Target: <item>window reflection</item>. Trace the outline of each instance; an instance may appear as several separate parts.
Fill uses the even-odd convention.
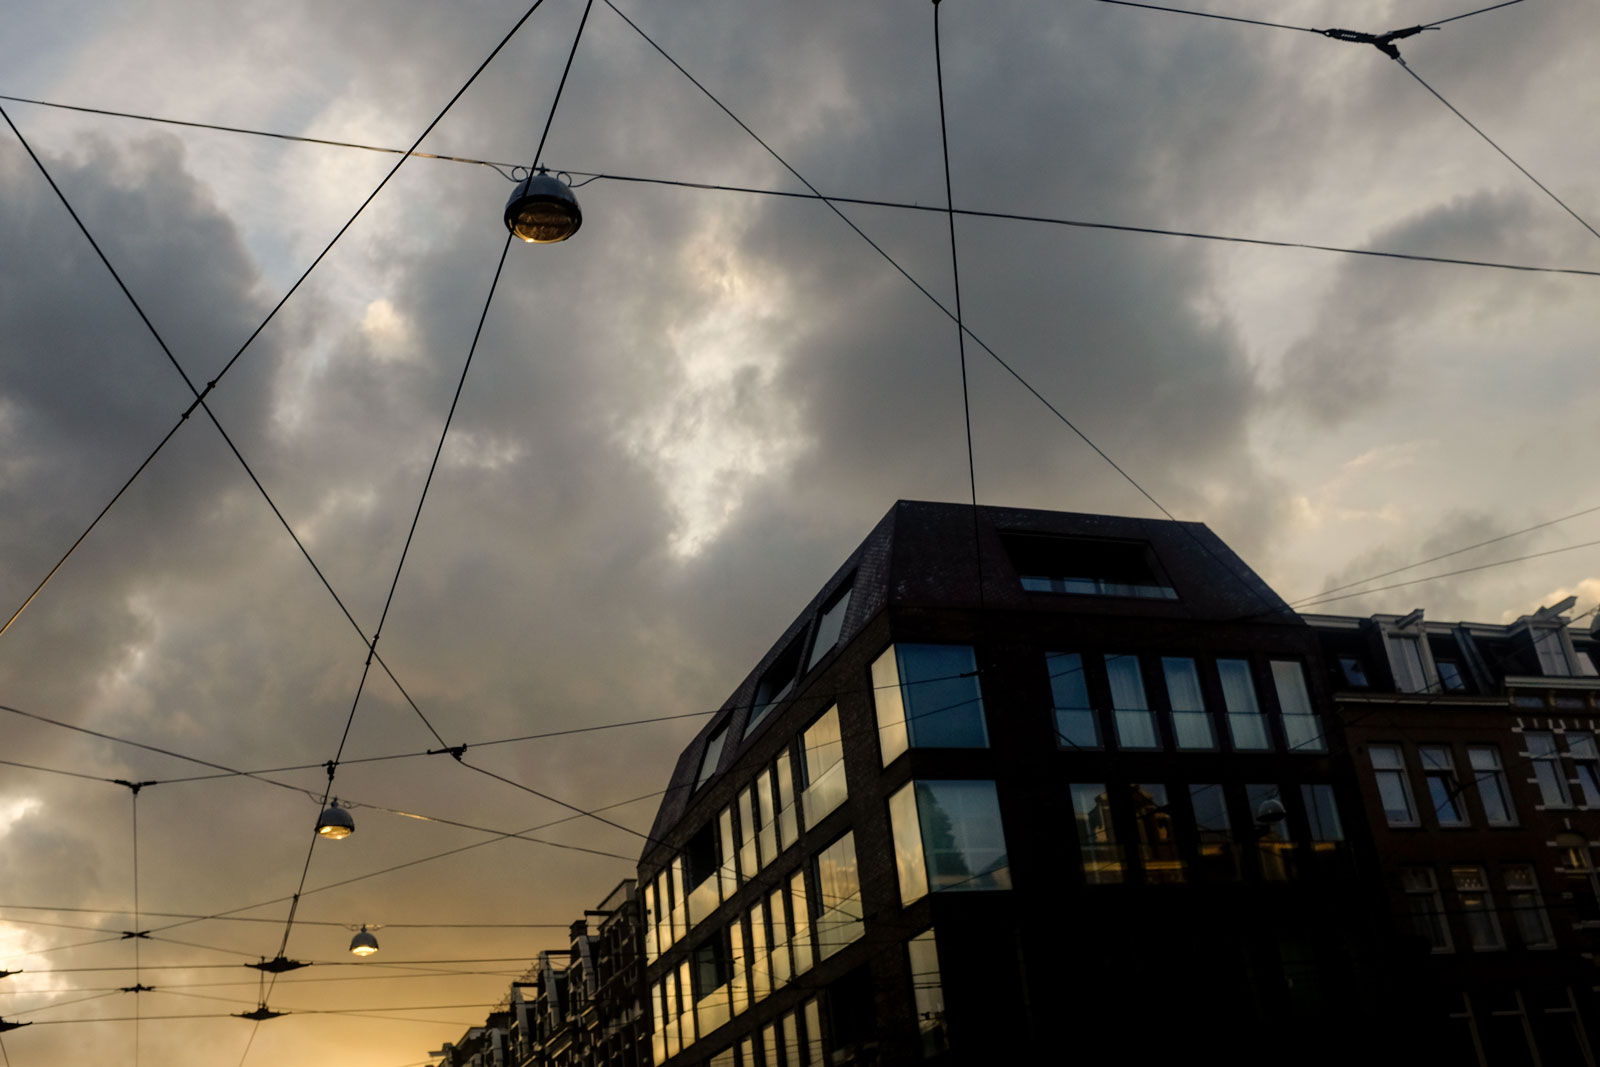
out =
[[[1009,889],[1011,885],[1007,851],[994,782],[990,781],[938,781],[910,782],[890,798],[889,805],[903,904],[912,902],[927,892]]]
[[[1171,708],[1173,733],[1176,745],[1181,749],[1212,749],[1216,747],[1209,714],[1206,708],[1195,661],[1191,658],[1168,657],[1161,659]]]
[[[1138,658],[1132,655],[1107,655],[1106,665],[1116,726],[1118,747],[1130,749],[1159,748],[1153,715],[1149,709]]]
[[[1124,877],[1122,851],[1116,840],[1109,798],[1104,784],[1072,784],[1071,792],[1075,821],[1086,883],[1092,884],[1122,883]]]
[[[926,1059],[935,1056],[950,1048],[946,1030],[944,998],[934,929],[930,928],[909,941],[907,947],[918,1025],[921,1055]]]
[[[886,766],[908,747],[987,747],[988,742],[974,652],[968,645],[903,644],[889,647],[871,667],[883,762]]]
[[[1079,653],[1051,653],[1046,656],[1052,692],[1058,744],[1068,748],[1079,749],[1097,749],[1100,744],[1094,710],[1090,702],[1082,658]]]
[[[1135,824],[1139,837],[1140,857],[1146,883],[1154,884],[1182,883],[1186,880],[1185,864],[1178,851],[1166,786],[1161,784],[1141,784],[1132,788],[1132,804]]]
[[[805,786],[801,798],[807,827],[814,827],[824,816],[838,807],[847,797],[842,740],[837,707],[831,707],[802,733],[802,773]]]
[[[1287,818],[1281,818],[1276,821],[1261,821],[1260,814],[1268,801],[1285,802],[1278,786],[1272,785],[1257,784],[1245,786],[1250,811],[1258,816],[1254,827],[1257,843],[1257,850],[1262,879],[1269,881],[1284,881],[1296,876],[1294,844],[1289,836]]]
[[[1237,750],[1266,750],[1272,748],[1265,721],[1261,713],[1248,661],[1236,659],[1218,659],[1217,666],[1222,686],[1233,747]]]
[[[862,935],[862,902],[853,833],[848,833],[817,856],[816,861],[819,912],[815,924],[819,959],[825,959]]]
[[[1239,879],[1239,850],[1231,828],[1224,789],[1220,784],[1194,784],[1189,787],[1191,803],[1195,821],[1199,870],[1208,881],[1230,881]]]

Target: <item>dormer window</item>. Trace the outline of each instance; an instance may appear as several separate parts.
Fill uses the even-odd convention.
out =
[[[1397,691],[1407,693],[1426,693],[1435,691],[1440,687],[1431,652],[1424,637],[1423,610],[1420,608],[1401,618],[1375,616],[1373,621],[1379,626]]]
[[[1003,534],[1004,543],[1024,590],[1032,592],[1174,600],[1178,597],[1149,544],[1140,541],[1019,534]]]
[[[1575,649],[1568,631],[1568,620],[1564,614],[1576,604],[1576,597],[1570,596],[1551,606],[1543,608],[1517,621],[1526,629],[1536,654],[1540,673],[1549,677],[1592,676],[1596,673],[1593,662]]]
[[[801,638],[795,638],[762,677],[757,687],[745,733],[746,737],[766,715],[793,690],[800,676]]]

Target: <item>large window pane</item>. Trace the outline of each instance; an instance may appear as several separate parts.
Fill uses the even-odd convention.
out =
[[[1271,664],[1275,686],[1281,708],[1286,738],[1290,751],[1305,752],[1324,752],[1326,748],[1319,721],[1311,705],[1302,665],[1297,661],[1273,660]]]
[[[946,1051],[949,1046],[945,1025],[945,1011],[936,941],[934,932],[931,928],[908,941],[908,953],[920,1039],[920,1050],[923,1057],[928,1058]]]
[[[872,688],[882,761],[886,767],[909,747],[909,739],[895,646],[891,646],[874,661],[871,670]]]
[[[1534,871],[1531,866],[1520,865],[1504,867],[1504,876],[1513,918],[1522,944],[1529,948],[1554,948],[1555,942],[1549,918],[1545,910]]]
[[[1237,750],[1266,750],[1271,748],[1265,720],[1260,711],[1249,662],[1236,659],[1218,659],[1217,665],[1222,685],[1233,747]]]
[[[810,919],[804,869],[792,874],[789,884],[793,925],[794,972],[801,975],[812,967],[813,956]]]
[[[818,914],[815,925],[819,958],[826,959],[860,936],[863,930],[863,913],[857,862],[852,833],[848,833],[817,856]]]
[[[847,797],[842,741],[837,707],[831,707],[802,733],[802,773],[805,784],[802,801],[807,828],[813,827],[827,814],[839,806]]]
[[[1058,743],[1068,748],[1083,749],[1096,749],[1100,745],[1095,712],[1090,702],[1081,654],[1076,653],[1052,653],[1047,655]]]
[[[1263,822],[1260,817],[1269,801],[1284,804],[1287,800],[1278,786],[1265,784],[1251,784],[1246,786],[1247,803],[1256,820],[1254,829],[1262,877],[1269,881],[1281,881],[1295,877],[1298,873],[1295,862],[1295,847],[1289,835],[1287,819],[1282,818],[1274,822]]]
[[[1425,939],[1434,953],[1446,953],[1452,950],[1450,932],[1445,920],[1443,902],[1438,890],[1433,870],[1429,868],[1403,868],[1401,878],[1415,933]]]
[[[696,777],[695,786],[696,790],[707,781],[716,770],[727,736],[728,727],[725,725],[710,736],[703,754],[700,767]]]
[[[908,905],[929,892],[926,863],[914,784],[909,782],[889,797],[888,804],[892,834],[895,846],[896,864],[902,904]]]
[[[850,600],[851,588],[847,585],[843,590],[837,592],[823,610],[817,626],[817,631],[807,669],[815,665],[837,642],[840,635]]]
[[[1123,882],[1123,862],[1114,827],[1109,796],[1104,784],[1074,784],[1070,787],[1075,822],[1086,882],[1090,884],[1108,884]]]
[[[1135,826],[1139,837],[1140,857],[1146,883],[1151,884],[1181,883],[1186,880],[1185,864],[1179,853],[1165,785],[1149,783],[1134,787],[1132,800]]]
[[[1196,828],[1200,871],[1207,880],[1225,881],[1239,879],[1239,848],[1232,830],[1223,786],[1219,784],[1194,784],[1189,787]]]
[[[908,644],[895,646],[910,743],[913,747],[987,747],[988,742],[974,651],[970,646],[951,645]]]
[[[1181,749],[1212,749],[1216,746],[1209,714],[1206,708],[1196,663],[1192,658],[1166,657],[1161,660],[1171,707],[1173,733],[1176,745]]]
[[[1105,660],[1111,693],[1119,748],[1145,749],[1159,747],[1153,715],[1149,709],[1138,658],[1132,655],[1108,655]]]
[[[903,903],[911,903],[926,892],[1007,889],[1011,887],[1007,853],[995,786],[992,781],[938,781],[911,782],[890,798],[889,805]]]

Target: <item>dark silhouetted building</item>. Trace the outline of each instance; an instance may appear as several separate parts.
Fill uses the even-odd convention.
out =
[[[1081,1057],[1246,1062],[1378,1060],[1373,1037],[1397,1026],[1392,954],[1398,950],[1352,764],[1334,716],[1314,631],[1202,524],[900,501],[818,592],[680,757],[640,865],[648,1022],[655,1064],[759,1067],[862,1064],[1071,1062]]]
[[[1400,994],[1423,1045],[1442,1062],[1473,1065],[1595,1065],[1596,1016],[1594,991],[1600,915],[1593,849],[1600,844],[1600,751],[1596,751],[1597,712],[1596,638],[1591,629],[1575,631],[1565,618],[1571,599],[1505,625],[1427,621],[1420,609],[1405,616],[1305,616],[1323,643],[1326,678],[1352,750],[1366,810],[1382,861],[1382,877],[1397,936],[1409,942],[1408,977]]]

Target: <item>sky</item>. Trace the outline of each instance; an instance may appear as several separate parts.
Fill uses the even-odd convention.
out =
[[[841,206],[882,255],[820,202],[599,178],[578,188],[584,226],[564,245],[511,247],[473,350],[502,246],[508,180],[487,166],[409,159],[231,366],[206,399],[227,437],[190,406],[193,394],[8,127],[0,152],[0,619],[16,609],[170,429],[170,440],[0,641],[0,961],[0,1017],[41,1024],[3,1034],[14,1067],[81,1061],[401,1067],[478,1022],[530,960],[632,871],[640,837],[588,818],[499,839],[573,814],[517,784],[643,832],[679,751],[895,499],[969,499],[957,327],[948,220],[939,212]],[[1592,475],[1600,408],[1600,279],[962,216],[956,230],[976,494],[981,503],[1157,517],[1155,507],[977,344],[986,345],[1177,518],[1206,522],[1290,601],[1600,505]],[[957,208],[1425,256],[1600,271],[1600,240],[1377,49],[1307,33],[1102,3],[947,0],[939,10],[951,188]],[[0,0],[0,94],[402,149],[412,144],[527,8],[520,0],[210,3]],[[390,170],[397,156],[0,102],[193,383],[211,381]],[[614,3],[822,192],[943,208],[945,189],[931,4],[907,1]],[[1581,0],[1527,0],[1400,41],[1409,68],[1590,224],[1600,225],[1600,25]],[[554,170],[804,192],[800,182],[600,0],[588,17],[540,160]],[[1379,586],[1539,552],[1553,555],[1327,603],[1313,610],[1502,622],[1574,594],[1579,614],[1600,604],[1600,547],[1600,510],[1384,579]],[[420,145],[427,152],[529,164],[585,7],[581,0],[545,0]],[[1205,10],[1305,27],[1382,31],[1470,11],[1472,4],[1239,0]],[[281,977],[267,1001],[292,1015],[259,1024],[228,1016],[260,1003],[258,974],[239,965],[276,954],[305,871],[287,955],[325,964]],[[334,754],[357,833],[310,846]],[[398,581],[396,570],[470,348],[474,355]],[[365,635],[378,626],[385,673],[282,525],[286,522]],[[377,924],[382,952],[356,964],[344,949],[360,923]],[[505,739],[667,716],[669,721],[519,742]]]

